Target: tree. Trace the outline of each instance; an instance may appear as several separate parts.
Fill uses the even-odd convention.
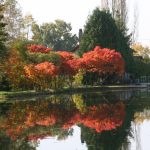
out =
[[[119,29],[124,32],[126,31],[127,19],[127,13],[126,4],[126,0],[112,0],[112,11],[113,17],[116,21],[116,23]]]
[[[85,67],[86,72],[83,82],[85,84],[104,84],[113,83],[117,81],[119,81],[120,77],[122,77],[124,74],[125,69],[124,71],[125,64],[123,59],[120,53],[116,52],[115,50],[111,50],[107,48],[105,48],[103,49],[98,46],[94,48],[94,50],[84,53],[82,58],[80,59],[82,60],[81,67],[82,65],[84,69]]]
[[[21,34],[23,27],[23,21],[21,9],[17,1],[15,0],[5,0],[4,3],[5,7],[4,14],[4,21],[7,23],[6,30],[8,32],[9,36],[9,41],[14,41],[12,40],[18,38],[22,35]]]
[[[3,21],[4,17],[3,16],[3,11],[4,7],[1,3],[0,5],[0,90],[4,90],[8,89],[7,86],[8,88],[8,83],[5,76],[4,71],[5,73],[4,69],[3,64],[5,58],[6,58],[8,51],[6,45],[7,33],[5,31],[5,25],[6,25]]]
[[[49,52],[53,49],[49,48],[48,48],[42,45],[30,45],[29,47],[28,45],[28,49],[30,52],[34,52],[47,53]]]
[[[102,9],[108,10],[109,8],[109,4],[108,0],[101,0],[101,9],[104,10]]]
[[[7,37],[7,33],[5,31],[5,27],[6,25],[3,21],[4,18],[3,13],[4,6],[2,5],[0,5],[0,63],[2,60],[2,58],[6,57],[7,51],[6,45],[5,44]]]
[[[150,59],[149,55],[150,53],[150,48],[148,46],[144,46],[139,43],[136,43],[131,46],[134,51],[135,63],[135,69],[136,67],[135,73],[136,77],[145,76],[145,75],[148,76],[150,75],[150,63],[149,65]]]
[[[126,1],[127,0],[101,0],[101,8],[102,10],[106,10],[110,12],[111,13],[113,18],[116,22],[117,27],[123,32],[126,34],[127,17]]]
[[[106,77],[114,75],[114,76],[119,77],[123,75],[124,73],[124,61],[120,53],[113,50],[107,49],[103,49],[98,46],[92,51],[84,53],[83,57],[79,58],[78,56],[73,53],[65,51],[59,51],[53,52],[51,49],[41,45],[31,45],[27,47],[27,63],[24,68],[26,76],[31,82],[36,84],[44,89],[48,88],[52,88],[53,80],[55,85],[54,88],[55,88],[60,86],[57,81],[63,80],[65,84],[66,85],[71,87],[77,77],[80,81],[83,79],[83,75],[87,72],[98,73],[99,77],[103,78],[102,74]]]
[[[101,10],[105,10],[110,12],[112,16],[115,21],[118,28],[122,31],[125,36],[127,35],[127,30],[128,32],[127,25],[128,12],[127,7],[127,0],[101,0]],[[134,7],[133,22],[132,33],[131,32],[132,37],[132,41],[133,43],[137,40],[138,34],[138,7],[137,2],[135,2]]]
[[[24,27],[23,35],[24,33],[23,37],[28,40],[31,38],[31,34],[32,30],[31,32],[32,25],[35,23],[34,19],[31,14],[26,15],[23,19],[23,27],[24,25],[23,29]]]
[[[9,86],[13,89],[26,89],[31,86],[28,85],[31,85],[28,81],[25,76],[24,67],[25,63],[21,57],[19,53],[16,49],[11,49],[8,56],[6,61],[5,61],[3,66],[5,71],[5,76],[9,82]]]
[[[83,53],[92,49],[96,46],[99,45],[104,48],[108,47],[106,48],[114,49],[119,52],[120,52],[126,64],[126,71],[128,72],[132,72],[133,70],[133,61],[132,52],[129,46],[129,38],[124,36],[122,32],[120,31],[116,25],[115,21],[112,17],[110,13],[104,11],[100,11],[97,7],[93,12],[92,15],[90,15],[84,28],[84,32],[80,43],[80,50],[79,52],[81,56]]]
[[[78,61],[79,59],[76,58],[75,54],[70,52],[64,51],[58,51],[57,54],[59,54],[61,57],[60,72],[59,70],[60,75],[65,75],[69,77],[71,77],[76,74],[79,70],[80,65]]]
[[[135,3],[134,8],[134,18],[133,25],[132,29],[133,27],[132,32],[132,43],[135,43],[137,41],[138,37],[138,32],[139,18],[139,14],[138,7],[137,3]]]
[[[106,48],[102,49],[98,46],[96,47],[95,47],[93,51],[90,51],[83,54],[83,58],[82,59],[84,65],[88,73],[89,72],[97,72],[101,74],[110,74],[123,75],[124,73],[124,62],[120,53],[116,52],[115,50],[111,50]]]
[[[150,52],[150,48],[148,46],[144,46],[139,43],[136,43],[131,46],[134,51],[134,54],[137,56],[141,56],[145,59],[149,59]]]
[[[45,23],[40,26],[38,24],[34,23],[32,27],[33,36],[32,39],[39,44],[46,45],[44,46],[50,47],[55,50],[72,50],[76,45],[78,41],[77,37],[76,35],[72,35],[71,32],[72,29],[70,24],[65,22],[66,21],[60,20],[55,20],[55,23]]]

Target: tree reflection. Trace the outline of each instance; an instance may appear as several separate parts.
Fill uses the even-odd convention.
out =
[[[36,150],[36,148],[38,144],[35,140],[32,144],[30,143],[26,140],[18,139],[15,141],[11,140],[11,138],[5,134],[1,132],[0,133],[0,146],[1,150]]]
[[[4,149],[9,149],[15,147],[14,149],[16,150],[21,148],[21,150],[26,149],[31,150],[36,148],[38,144],[38,140],[49,136],[53,137],[57,137],[58,140],[65,140],[74,133],[72,127],[77,124],[81,129],[81,141],[86,143],[88,150],[114,150],[127,149],[128,143],[128,136],[132,136],[131,125],[131,121],[135,120],[135,115],[137,119],[138,112],[142,112],[145,107],[149,108],[149,104],[146,100],[139,106],[139,98],[134,96],[127,101],[119,100],[119,96],[114,93],[108,92],[110,93],[94,93],[70,95],[53,96],[49,98],[33,100],[31,101],[18,101],[6,103],[0,105],[1,114],[0,119],[0,138],[3,140],[0,140],[0,146],[4,144],[6,147]]]
[[[143,93],[138,93],[136,96],[134,92],[133,94],[134,96],[131,95],[130,99],[124,103],[126,107],[125,106],[126,117],[122,125],[119,127],[115,129],[101,132],[102,133],[98,133],[91,129],[82,125],[80,126],[81,128],[81,139],[82,143],[86,143],[88,148],[88,150],[128,150],[130,145],[128,137],[130,137],[134,138],[131,124],[134,121],[138,122],[138,123],[142,121],[146,118],[147,120],[149,117],[149,116],[146,111],[146,114],[142,114],[144,113],[145,107],[147,111],[148,110],[150,110],[150,104],[149,99],[150,93],[142,92]],[[140,146],[140,143],[138,143],[138,146]],[[142,113],[140,113],[140,112],[144,112]]]
[[[126,117],[122,125],[116,129],[105,131],[98,133],[91,129],[84,126],[81,126],[81,140],[82,142],[86,142],[88,149],[89,150],[119,150],[123,149],[124,144],[125,145],[128,146],[128,137],[129,135],[132,136],[131,129],[131,122],[133,119],[133,111],[132,109],[128,107],[128,104],[126,107]],[[129,113],[131,114],[128,114]]]

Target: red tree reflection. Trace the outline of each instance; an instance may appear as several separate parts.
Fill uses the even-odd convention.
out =
[[[0,130],[4,130],[8,136],[15,140],[16,139],[24,135],[30,140],[33,140],[47,136],[51,136],[54,134],[48,130],[47,132],[41,133],[32,134],[29,129],[33,129],[37,127],[45,127],[49,129],[56,126],[57,126],[63,129],[62,130],[71,128],[73,125],[78,124],[83,124],[83,125],[93,129],[97,132],[103,132],[101,131],[111,130],[121,126],[125,118],[125,106],[123,102],[118,102],[114,104],[100,104],[95,106],[91,106],[87,107],[87,111],[84,113],[80,113],[77,109],[73,107],[68,109],[68,108],[61,105],[55,104],[49,104],[51,103],[45,101],[41,101],[38,105],[35,105],[24,102],[18,103],[13,104],[10,110],[8,111],[7,116],[0,120]]]

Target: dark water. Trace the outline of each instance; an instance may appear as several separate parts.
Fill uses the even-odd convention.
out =
[[[10,100],[0,103],[0,150],[150,150],[150,91],[134,90],[126,91],[109,91],[90,93],[83,93],[68,95],[61,95],[28,99],[22,99]]]

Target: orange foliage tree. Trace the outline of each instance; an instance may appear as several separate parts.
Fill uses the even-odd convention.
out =
[[[27,48],[30,52],[34,52],[47,53],[51,51],[53,49],[49,48],[48,48],[42,45],[38,45],[32,44],[33,45],[29,45]]]
[[[116,50],[111,50],[107,48],[103,48],[103,49],[98,46],[96,46],[93,50],[83,54],[82,60],[85,68],[88,72],[97,72],[105,74],[109,73],[110,74],[117,73],[115,74],[123,75],[124,71],[124,67],[125,63],[120,53],[115,51]]]
[[[58,51],[57,54],[59,54],[61,57],[61,63],[59,67],[59,76],[63,76],[65,78],[63,79],[69,82],[67,82],[69,86],[72,86],[72,83],[74,79],[73,77],[76,75],[81,68],[80,67],[79,59],[78,56],[73,53],[64,51]]]
[[[26,89],[31,86],[30,81],[29,83],[26,77],[25,78],[25,74],[24,67],[25,63],[20,56],[18,51],[15,49],[11,49],[11,50],[7,59],[5,62],[3,67],[5,71],[5,73],[8,79],[10,84],[13,89]]]
[[[117,80],[124,75],[125,62],[124,61],[120,53],[115,51],[116,50],[112,50],[105,48],[101,48],[98,46],[96,46],[93,50],[88,52],[84,53],[82,58],[81,59],[81,67],[83,67],[86,71],[87,73],[85,77],[85,82],[87,79],[88,83],[89,81],[92,83],[97,82],[99,83],[101,79],[102,84],[105,81],[110,82],[114,81],[113,80],[113,79]],[[93,79],[89,76],[94,75],[95,75]],[[110,81],[109,80],[110,78]]]
[[[84,72],[97,72],[100,78],[103,75],[110,75],[114,74],[120,76],[124,74],[124,69],[125,63],[120,53],[110,49],[104,48],[103,49],[98,46],[95,47],[94,50],[88,52],[84,54],[82,58],[78,58],[78,56],[73,53],[65,51],[60,51],[54,52],[60,56],[59,64],[55,65],[52,62],[48,61],[49,53],[52,50],[50,49],[40,45],[30,45],[32,46],[28,46],[28,49],[29,53],[46,53],[47,55],[47,61],[41,62],[39,64],[37,63],[30,64],[25,67],[26,76],[31,80],[41,86],[44,85],[43,87],[46,88],[51,87],[53,86],[48,86],[48,83],[51,83],[51,81],[55,81],[55,84],[57,84],[56,81],[59,78],[63,78],[64,81],[70,86],[72,86],[72,83],[74,79],[74,77],[79,71],[80,70],[84,70]],[[47,83],[45,82],[48,81]]]
[[[58,67],[57,67],[51,63],[49,62],[42,62],[44,63],[34,64],[26,65],[24,68],[26,77],[30,79],[30,82],[31,80],[34,84],[35,83],[41,87],[45,89],[50,88],[51,88],[50,82],[57,76],[58,72]]]

